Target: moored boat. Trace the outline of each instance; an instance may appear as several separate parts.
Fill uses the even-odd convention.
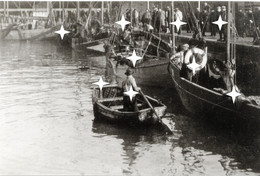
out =
[[[53,39],[57,36],[54,32],[60,28],[60,25],[56,25],[56,26],[49,28],[39,29],[35,29],[27,30],[29,29],[23,30],[25,29],[20,29],[15,25],[14,25],[11,27],[13,28],[8,31],[3,31],[2,38],[2,39],[9,40],[48,40]]]
[[[260,105],[254,101],[245,96],[240,92],[234,101],[227,93],[231,91],[230,87],[237,93],[238,90],[234,76],[238,68],[234,67],[235,61],[235,52],[230,52],[230,50],[235,51],[235,44],[230,45],[230,23],[228,24],[227,43],[227,57],[220,60],[219,58],[209,59],[205,68],[197,73],[197,79],[191,80],[181,74],[181,69],[186,67],[180,67],[180,62],[174,59],[170,61],[168,69],[169,71],[176,89],[183,104],[187,110],[200,116],[205,116],[210,119],[213,119],[222,123],[233,126],[237,128],[242,129],[258,131],[260,123]],[[228,14],[229,20],[230,21],[230,14]],[[229,10],[231,5],[229,1]],[[214,76],[218,76],[218,78],[214,78]]]
[[[141,43],[136,46],[131,48],[132,47],[128,45],[122,46],[129,49],[126,51],[125,49],[118,51],[112,52],[112,55],[106,54],[107,67],[107,75],[111,80],[116,81],[120,86],[125,75],[124,74],[126,69],[129,67],[134,71],[134,74],[137,84],[140,85],[159,87],[167,87],[171,86],[170,76],[167,71],[167,66],[169,62],[169,53],[170,47],[167,48],[163,47],[165,43],[161,42],[158,37],[152,34],[150,34],[144,37],[143,35],[139,36],[146,40],[142,41],[135,40],[136,43]],[[134,67],[127,58],[132,55],[134,50],[136,51],[137,55],[141,57],[142,59],[136,62],[135,67]],[[111,52],[110,50],[106,52]]]
[[[146,96],[150,103],[153,107],[156,113],[156,115],[153,111],[145,101],[145,100],[137,98],[137,104],[139,111],[135,112],[124,111],[123,106],[123,93],[121,88],[116,85],[110,85],[103,87],[102,91],[98,88],[94,88],[92,96],[93,107],[94,111],[95,119],[100,120],[107,120],[113,122],[119,123],[130,124],[154,125],[159,123],[160,119],[165,113],[167,107],[162,103],[152,97]]]
[[[137,84],[140,85],[159,87],[166,87],[169,85],[170,81],[170,77],[167,71],[167,66],[170,60],[164,57],[159,57],[161,58],[154,57],[137,63],[136,66],[132,68]],[[118,84],[121,85],[125,75],[124,73],[129,66],[125,63],[119,64],[120,61],[109,58],[108,57],[106,66],[107,70],[106,69],[108,76],[112,79],[116,78],[115,79]]]

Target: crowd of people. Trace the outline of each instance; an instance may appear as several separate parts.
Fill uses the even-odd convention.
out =
[[[169,23],[176,21],[177,17],[181,21],[188,23],[185,26],[181,26],[179,30],[174,31],[181,35],[182,30],[186,29],[187,33],[192,32],[193,28],[192,23],[191,12],[182,12],[179,8],[175,8],[173,12],[169,6],[165,8],[160,8],[155,5],[152,9],[148,9],[143,12],[140,12],[135,9],[132,10],[132,13],[130,9],[127,9],[125,15],[127,21],[132,21],[132,26],[134,27],[143,26],[145,29],[154,31],[155,32],[163,32],[170,33],[172,25]],[[227,21],[227,6],[218,6],[214,8],[205,2],[202,6],[202,8],[196,8],[193,13],[196,18],[197,27],[201,32],[202,36],[206,36],[206,34],[210,33],[210,36],[215,37],[219,34],[219,41],[226,41],[227,31],[227,25],[223,25],[221,30],[219,32],[218,26],[212,23],[213,22],[218,20],[220,15],[223,21]],[[232,30],[234,30],[237,36],[242,37],[254,37],[254,39],[259,36],[260,16],[260,8],[256,8],[254,11],[250,10],[244,10],[240,9],[236,12],[235,21],[235,25],[231,25]],[[133,15],[131,19],[131,14]]]

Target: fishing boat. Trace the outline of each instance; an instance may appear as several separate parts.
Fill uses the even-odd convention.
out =
[[[146,99],[149,101],[152,108],[146,102],[145,98],[137,98],[137,105],[139,110],[136,112],[131,112],[123,110],[123,96],[122,89],[116,85],[108,85],[104,87],[101,92],[99,88],[94,88],[92,96],[93,107],[94,111],[95,119],[100,120],[105,120],[118,123],[131,124],[154,125],[160,123],[160,119],[165,113],[167,107],[164,104],[153,98],[145,95]]]
[[[209,117],[215,116],[217,120],[234,125],[239,123],[239,128],[247,127],[247,128],[259,129],[260,115],[260,106],[253,101],[249,101],[246,96],[238,96],[233,104],[232,98],[224,93],[222,93],[216,90],[195,82],[193,82],[185,78],[180,76],[181,69],[178,62],[176,60],[172,59],[169,64],[169,68],[168,69],[171,76],[176,89],[183,104],[187,110],[193,113]],[[231,56],[230,50],[235,51],[235,46],[230,44],[230,22],[227,27],[228,31],[227,51],[227,60],[234,61]],[[230,14],[228,13],[229,23],[230,21]],[[230,10],[230,2],[228,2],[229,8]],[[210,59],[207,63],[209,67]],[[230,46],[233,46],[234,48],[230,48]],[[223,63],[222,61],[219,63]]]
[[[152,86],[159,87],[170,87],[170,77],[167,71],[167,66],[169,62],[169,53],[171,48],[167,44],[162,41],[156,36],[151,33],[148,35],[141,35],[143,37],[135,41],[138,45],[134,47],[128,45],[122,46],[125,48],[129,48],[128,52],[127,49],[115,50],[112,52],[112,56],[106,53],[107,58],[106,59],[107,64],[106,69],[107,76],[109,77],[112,82],[117,82],[120,86],[125,76],[124,74],[126,69],[129,67],[133,70],[136,81],[138,85]],[[135,67],[131,64],[127,58],[131,56],[134,50],[142,59],[136,62]],[[107,50],[107,52],[111,52],[111,50]],[[141,36],[139,36],[134,37],[137,38]],[[166,45],[169,47],[164,47]]]
[[[18,25],[13,24],[11,27],[0,32],[1,34],[1,39],[10,40],[48,40],[53,39],[57,36],[54,32],[58,30],[60,27],[60,25],[56,25],[56,26],[50,28],[38,29],[30,29],[32,30],[24,29],[20,29]]]

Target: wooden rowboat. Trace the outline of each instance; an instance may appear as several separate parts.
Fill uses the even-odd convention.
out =
[[[122,89],[116,85],[110,85],[103,87],[102,91],[98,88],[94,88],[92,98],[95,119],[100,120],[107,120],[113,122],[128,124],[142,124],[151,125],[158,124],[160,119],[165,113],[167,107],[163,104],[157,100],[148,96],[146,96],[149,101],[152,105],[158,116],[155,115],[152,110],[142,98],[137,98],[137,104],[140,111],[134,112],[124,111],[123,106],[123,96]]]

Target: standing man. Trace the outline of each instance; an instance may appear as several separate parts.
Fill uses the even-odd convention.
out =
[[[227,19],[226,6],[222,6],[222,10],[221,15],[223,21],[227,21]],[[223,35],[224,35],[224,42],[226,42],[227,38],[227,25],[223,25],[221,30]]]
[[[134,77],[132,76],[133,72],[130,68],[128,68],[125,73],[126,77],[126,81],[125,79],[122,83],[122,88],[124,92],[130,91],[131,86],[133,90],[139,92],[141,90],[137,85]],[[138,111],[137,103],[136,98],[137,97],[133,97],[131,101],[129,96],[125,95],[123,97],[123,102],[124,110],[127,111]]]
[[[200,25],[202,33],[202,36],[205,36],[206,29],[207,27],[208,15],[207,10],[204,9],[202,13],[201,12],[200,21]]]
[[[164,30],[166,29],[165,26],[165,19],[166,19],[165,15],[165,11],[161,9],[160,8],[161,12],[160,10],[161,16],[160,14],[161,18],[160,20],[161,22],[161,28],[163,32],[167,32]]]
[[[217,17],[218,19],[220,15],[221,17],[222,15],[221,7],[219,5],[217,8],[217,13],[216,11]],[[222,41],[222,37],[223,33],[222,35],[222,30],[220,30],[219,29],[219,33],[220,39],[219,37],[218,41]],[[224,25],[222,25],[222,28],[223,30],[223,26],[226,26]],[[222,20],[223,20],[223,19],[222,18]]]
[[[144,28],[146,24],[150,24],[151,19],[151,15],[148,8],[144,14],[143,13],[142,20],[143,26]]]
[[[157,15],[158,11],[157,13],[158,10],[155,6],[154,9],[152,13],[152,24],[153,28],[156,28],[156,21]]]
[[[206,10],[208,14],[209,13],[210,13],[211,8],[206,1],[204,4],[204,6],[203,10]]]
[[[172,14],[171,9],[168,5],[166,11],[165,17],[166,15],[166,21],[167,33],[169,28],[169,33],[171,30],[171,26],[173,26],[169,24],[172,22]]]
[[[155,29],[157,30],[155,31],[159,33],[161,30],[161,9],[157,9],[159,10],[156,12],[156,20],[155,24],[156,28]]]
[[[175,10],[175,19],[177,20],[178,17],[181,22],[183,18],[183,15],[181,11],[177,8]],[[181,34],[181,25],[178,32],[178,34]],[[177,30],[176,29],[176,31],[177,31]]]
[[[214,9],[212,9],[210,14],[209,17],[210,26],[211,36],[214,36],[215,38],[217,30],[217,26],[216,25],[211,22],[213,22],[218,20],[218,16]]]
[[[138,26],[139,22],[139,14],[137,10],[135,9],[134,8],[132,16],[133,18],[133,26],[136,27]]]

